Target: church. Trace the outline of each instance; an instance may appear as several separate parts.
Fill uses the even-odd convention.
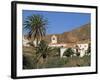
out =
[[[62,43],[58,43],[58,40],[56,35],[52,35],[51,37],[51,41],[49,45],[51,47],[60,47],[60,56],[63,57],[63,54],[65,50],[69,48],[73,49],[75,53],[79,52],[80,53],[80,57],[83,57],[87,51],[89,46],[88,45],[90,44],[86,43],[64,43],[64,42]]]
[[[49,44],[47,45],[50,47],[60,47],[60,57],[63,57],[63,55],[66,49],[71,48],[75,53],[79,52],[80,53],[80,57],[83,57],[87,51],[89,46],[89,43],[67,43],[63,41],[62,40],[64,40],[59,37],[60,36],[55,35],[51,35],[51,36],[44,38],[47,40],[48,40]],[[27,38],[23,37],[23,46],[29,47],[31,45],[27,44],[30,42]],[[35,45],[35,41],[33,41],[34,46]],[[46,38],[47,38],[48,39],[46,39]],[[61,40],[60,40],[60,39],[61,39]]]

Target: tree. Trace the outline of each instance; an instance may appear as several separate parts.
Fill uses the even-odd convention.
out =
[[[74,51],[70,48],[69,48],[65,50],[64,55],[65,56],[69,57],[74,54]]]
[[[91,45],[90,42],[88,48],[87,53],[91,53]]]
[[[48,54],[52,52],[52,48],[49,47],[46,41],[42,40],[41,40],[36,49],[38,50],[36,50],[37,52],[38,57],[35,63],[37,63],[37,69],[38,67],[39,60],[41,60],[43,64],[42,68],[44,66],[45,68],[45,62],[46,64],[47,56],[50,55]],[[41,59],[42,57],[42,61]]]
[[[47,19],[45,19],[42,15],[36,14],[31,15],[33,16],[28,16],[24,22],[24,29],[28,30],[28,37],[26,38],[33,40],[31,41],[36,41],[35,48],[36,46],[36,61],[33,62],[38,62],[37,61],[37,60],[39,56],[37,55],[38,51],[37,52],[37,47],[39,43],[39,41],[43,40],[42,39],[46,34],[46,27],[48,22]],[[36,63],[36,64],[37,64],[38,63]]]
[[[42,38],[44,35],[45,37],[46,31],[46,27],[48,22],[47,19],[46,19],[41,15],[37,14],[33,14],[32,16],[27,17],[27,18],[24,23],[24,27],[26,30],[27,28],[29,32],[28,33],[28,38],[34,37],[33,38],[33,40],[37,41],[36,42],[36,46],[37,46],[39,42]]]
[[[48,45],[46,42],[47,41],[41,40],[39,44],[37,49],[37,53],[41,55],[44,60],[46,60],[47,57],[52,50]]]

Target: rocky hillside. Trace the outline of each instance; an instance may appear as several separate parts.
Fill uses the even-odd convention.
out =
[[[90,32],[91,28],[91,25],[90,24],[86,24],[84,25],[72,30],[72,31],[61,33],[63,34],[56,34],[48,35],[45,37],[45,41],[46,39],[49,43],[50,41],[50,39],[52,35],[56,35],[58,40],[58,43],[72,43],[81,42],[85,42],[90,41],[91,30]]]

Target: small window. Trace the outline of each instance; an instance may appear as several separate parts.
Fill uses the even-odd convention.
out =
[[[55,40],[55,38],[52,39]]]
[[[86,48],[86,45],[85,46]]]

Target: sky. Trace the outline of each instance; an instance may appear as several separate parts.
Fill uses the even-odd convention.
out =
[[[47,11],[41,11],[27,10],[23,10],[23,14],[22,12],[23,18],[23,23],[25,21],[27,17],[32,15],[35,14],[39,14],[44,15],[42,16],[48,20],[47,30],[47,34],[60,34],[61,33],[70,31],[76,28],[86,24],[90,23],[91,19],[91,14],[89,13],[80,13],[66,12],[53,12],[49,11],[51,12]],[[24,29],[24,33],[27,33],[26,29],[25,31]]]

